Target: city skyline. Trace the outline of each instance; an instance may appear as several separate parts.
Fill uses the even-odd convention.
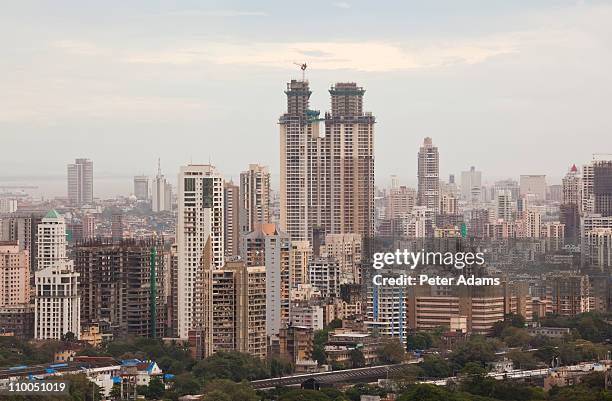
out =
[[[287,26],[290,9],[276,2],[260,2],[257,8],[237,1],[226,6],[178,4],[175,8],[142,4],[119,7],[116,14],[92,6],[72,5],[71,12],[61,8],[51,16],[45,6],[13,5],[2,16],[2,29],[12,33],[5,66],[0,66],[0,81],[9,96],[0,111],[0,126],[7,155],[0,162],[2,177],[61,176],[68,161],[82,156],[96,161],[96,171],[103,176],[153,174],[158,156],[165,174],[174,182],[180,164],[212,161],[225,176],[237,179],[245,164],[263,162],[271,167],[272,181],[278,184],[277,117],[283,107],[285,82],[302,75],[295,62],[308,62],[306,75],[313,91],[312,106],[322,112],[328,110],[327,89],[337,82],[355,82],[366,89],[367,109],[376,113],[376,178],[379,183],[394,173],[410,186],[417,175],[412,157],[424,137],[431,136],[440,150],[441,178],[477,166],[487,177],[504,178],[528,174],[544,174],[559,181],[569,165],[590,159],[594,141],[606,152],[611,144],[602,94],[610,89],[608,23],[612,7],[602,3],[558,1],[553,4],[514,3],[506,6],[472,2],[460,7],[443,1],[436,7],[410,3],[387,8],[360,2],[315,4],[326,9],[307,27],[302,21],[292,20],[296,26],[280,42],[274,33]],[[132,152],[122,160],[113,157],[117,142]],[[380,29],[369,37],[356,26],[373,23]],[[334,19],[343,24],[343,33],[327,28]],[[27,12],[30,23],[16,25]],[[32,141],[38,146],[23,153]],[[44,75],[36,66],[46,64]],[[521,163],[516,164],[516,154],[522,154]],[[244,147],[230,146],[240,140]],[[250,155],[256,148],[258,161]],[[375,21],[386,20],[386,27]]]

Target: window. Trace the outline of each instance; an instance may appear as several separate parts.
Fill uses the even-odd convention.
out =
[[[195,191],[195,178],[186,178],[185,177],[184,182],[185,191]]]

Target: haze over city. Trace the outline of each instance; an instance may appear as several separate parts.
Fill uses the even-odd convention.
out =
[[[285,110],[285,82],[302,76],[295,62],[308,62],[306,76],[312,89],[311,108],[329,110],[328,87],[335,82],[356,82],[365,89],[364,108],[376,115],[376,180],[384,186],[392,173],[411,186],[416,181],[416,152],[425,135],[433,138],[441,153],[441,178],[476,165],[484,174],[485,181],[527,174],[547,174],[551,183],[557,182],[572,163],[589,160],[594,149],[604,152],[612,147],[605,94],[612,90],[611,6],[605,2],[576,1],[491,3],[486,1],[385,3],[313,1],[296,8],[294,4],[276,1],[248,2],[185,2],[157,5],[144,2],[108,5],[74,2],[41,4],[27,1],[6,5],[0,18],[0,30],[4,52],[0,66],[0,127],[3,155],[0,165],[0,181],[25,184],[37,177],[57,178],[45,190],[48,196],[65,193],[65,164],[78,156],[96,160],[96,177],[110,177],[108,187],[98,183],[96,196],[112,196],[129,190],[132,174],[153,174],[159,156],[165,173],[174,180],[180,164],[212,161],[226,177],[237,177],[246,161],[270,164],[274,181],[278,182],[278,118]]]

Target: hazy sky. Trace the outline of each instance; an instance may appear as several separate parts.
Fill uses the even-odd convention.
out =
[[[312,90],[311,107],[323,110],[329,109],[328,86],[336,81],[354,81],[366,88],[365,107],[378,118],[375,134],[377,180],[386,184],[388,175],[396,173],[407,183],[415,182],[417,146],[429,135],[440,148],[442,177],[476,165],[489,179],[538,172],[558,179],[572,163],[584,163],[595,152],[612,152],[612,2],[452,0],[444,1],[201,1],[161,2],[23,1],[3,3],[0,24],[0,176],[65,175],[65,165],[77,156],[93,158],[97,175],[128,175],[153,172],[159,156],[165,173],[174,177],[181,163],[213,161],[225,175],[236,177],[250,162],[269,164],[275,176],[278,172],[279,149],[277,120],[285,107],[285,82],[301,75],[294,63],[306,61]]]

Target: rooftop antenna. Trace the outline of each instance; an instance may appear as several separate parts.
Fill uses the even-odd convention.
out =
[[[161,176],[161,165],[160,158],[158,158],[158,176]]]
[[[307,64],[305,63],[300,63],[294,62],[294,66],[295,65],[299,66],[302,72],[302,81],[305,81],[305,71],[307,68]]]

